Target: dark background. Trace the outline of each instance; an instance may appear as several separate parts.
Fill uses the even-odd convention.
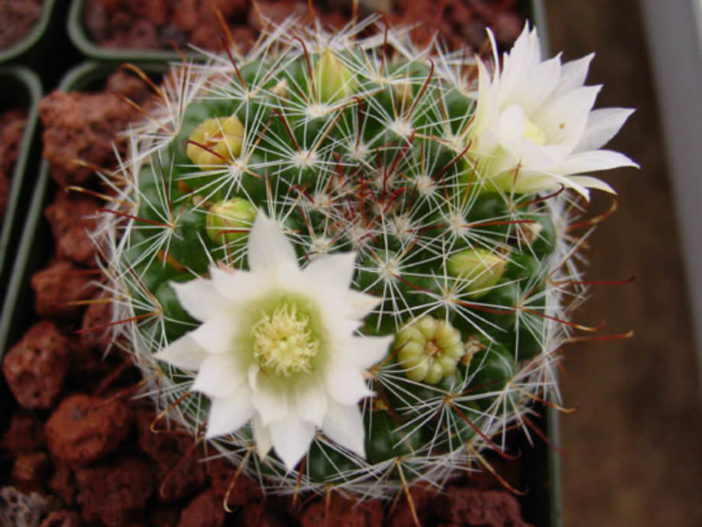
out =
[[[552,51],[563,51],[565,60],[596,52],[588,84],[605,84],[597,105],[636,107],[637,111],[609,147],[626,153],[641,164],[641,170],[621,169],[603,175],[618,191],[619,210],[607,220],[591,240],[589,279],[620,280],[636,275],[636,282],[630,285],[593,287],[590,300],[580,310],[578,320],[592,324],[607,323],[607,332],[618,333],[633,329],[636,336],[630,340],[579,343],[566,350],[562,383],[565,405],[579,407],[576,413],[562,417],[564,526],[655,526],[696,527],[702,525],[702,427],[697,369],[679,240],[660,123],[639,4],[636,0],[545,0]],[[609,206],[609,198],[596,194],[591,210],[602,211]]]

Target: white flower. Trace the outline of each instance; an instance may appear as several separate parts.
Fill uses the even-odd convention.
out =
[[[157,358],[179,368],[198,372],[191,388],[208,396],[211,400],[206,436],[210,438],[230,433],[251,422],[257,449],[262,458],[273,448],[289,470],[293,469],[308,450],[318,428],[330,439],[364,457],[364,428],[359,401],[370,394],[363,372],[384,357],[392,339],[354,336],[363,318],[379,303],[376,298],[350,289],[354,267],[355,253],[341,253],[322,256],[300,270],[294,248],[276,221],[259,212],[250,233],[248,243],[248,271],[210,268],[210,278],[198,278],[186,283],[172,285],[183,308],[202,324],[156,354]]]
[[[588,187],[614,192],[606,182],[586,174],[595,171],[638,165],[622,153],[601,149],[619,130],[634,110],[623,108],[592,109],[601,86],[584,86],[585,80],[593,54],[561,65],[560,55],[542,62],[539,37],[534,29],[530,31],[527,25],[509,53],[504,54],[502,65],[491,77],[483,63],[479,63],[479,90],[474,122],[469,135],[473,142],[472,150],[479,160],[481,173],[499,188],[523,193],[558,188],[561,184],[588,197]]]

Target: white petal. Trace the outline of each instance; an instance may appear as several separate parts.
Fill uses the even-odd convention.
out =
[[[276,220],[268,218],[263,212],[259,211],[255,220],[249,236],[248,247],[248,260],[249,268],[255,272],[272,268],[284,262],[297,264],[297,258],[293,245],[284,233],[280,225]]]
[[[309,264],[304,270],[304,274],[313,279],[318,281],[336,285],[340,287],[347,288],[350,286],[355,267],[356,252],[347,252],[345,253],[329,254],[321,255]]]
[[[330,439],[360,456],[365,458],[365,433],[362,415],[358,405],[343,405],[330,401],[329,408],[322,425],[322,430]]]
[[[226,309],[228,304],[223,297],[219,295],[212,281],[204,278],[196,278],[186,283],[172,282],[170,284],[174,291],[181,306],[194,318],[202,322],[220,313]]]
[[[309,449],[315,434],[315,426],[300,419],[295,416],[289,416],[282,420],[271,424],[269,428],[271,438],[274,450],[289,470],[293,470],[298,463]]]
[[[327,396],[324,390],[323,384],[319,381],[305,381],[300,383],[296,386],[294,401],[298,416],[308,422],[310,422],[319,427],[322,423],[324,416],[327,411]]]
[[[561,73],[559,82],[553,97],[557,97],[584,85],[589,69],[591,62],[596,54],[592,53],[584,57],[565,63],[561,68]]]
[[[625,108],[606,108],[593,110],[589,115],[586,128],[583,136],[575,149],[581,151],[596,150],[603,146],[618,132],[634,110]]]
[[[278,386],[264,375],[261,374],[257,376],[257,387],[252,393],[252,400],[255,408],[261,419],[262,425],[268,427],[272,422],[280,420],[286,417],[290,410],[288,400],[289,396],[287,390]]]
[[[606,150],[596,150],[576,153],[572,155],[566,160],[553,168],[554,172],[565,175],[574,174],[579,174],[604,170],[627,166],[639,168],[639,165],[623,154],[614,151]]]
[[[229,395],[242,385],[245,380],[245,373],[236,360],[231,354],[217,354],[210,356],[202,362],[200,369],[191,389],[205,394],[211,397],[224,397]]]
[[[236,337],[236,325],[228,313],[220,313],[215,317],[209,319],[194,330],[186,334],[191,338],[200,346],[209,352],[215,354],[225,353],[232,350]]]
[[[616,194],[616,190],[603,180],[590,176],[571,176],[569,179],[575,183],[591,189],[601,190],[612,194]]]
[[[208,419],[206,438],[211,438],[226,434],[233,433],[247,423],[254,416],[254,409],[250,397],[250,393],[246,385],[241,385],[238,390],[225,397],[216,397],[212,398]]]
[[[348,290],[345,296],[346,303],[350,310],[348,317],[358,320],[362,319],[376,307],[378,306],[382,299],[378,297],[352,290]]]
[[[210,355],[207,351],[196,343],[188,334],[186,334],[155,354],[154,357],[158,360],[166,362],[178,368],[189,370],[199,370],[203,361]]]
[[[587,86],[571,91],[545,106],[543,110],[533,117],[535,124],[540,127],[546,137],[548,143],[565,144],[574,147],[580,140],[584,132],[590,111],[602,86]]]
[[[360,369],[351,365],[332,359],[326,368],[325,375],[325,379],[326,389],[329,396],[339,403],[348,405],[352,404],[356,404],[359,400],[372,394],[367,385],[364,379]]]
[[[259,415],[254,414],[252,421],[252,429],[258,455],[263,461],[266,457],[272,447],[272,442],[269,430],[262,423]]]
[[[345,348],[343,360],[363,369],[368,369],[379,362],[386,357],[390,346],[394,340],[394,336],[387,336],[385,337],[353,337],[351,340],[352,343]]]
[[[246,302],[260,295],[265,288],[266,284],[266,277],[259,274],[240,270],[235,270],[229,271],[220,269],[215,266],[211,266],[210,270],[213,286],[217,294],[227,299],[230,305],[238,305]]]

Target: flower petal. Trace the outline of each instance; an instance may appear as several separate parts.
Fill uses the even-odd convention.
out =
[[[181,369],[198,371],[204,361],[210,354],[196,342],[187,334],[171,343],[165,348],[156,353],[154,356],[157,360],[161,360]]]
[[[266,457],[272,447],[272,442],[269,430],[263,425],[259,415],[255,413],[252,419],[252,429],[258,455],[263,461]]]
[[[548,104],[534,117],[534,122],[543,131],[548,143],[568,145],[572,148],[579,142],[584,132],[590,112],[602,86],[586,86],[569,92]]]
[[[379,362],[386,357],[388,350],[394,339],[394,336],[386,336],[384,337],[352,337],[351,341],[352,345],[347,346],[344,352],[343,360],[348,362],[362,369],[368,369]]]
[[[332,358],[327,366],[325,373],[325,381],[327,393],[329,396],[339,403],[348,405],[356,403],[363,398],[372,395],[372,391],[368,388],[360,369]]]
[[[297,257],[292,243],[285,235],[278,221],[267,217],[263,212],[259,211],[255,220],[249,236],[248,247],[248,264],[250,269],[255,272],[273,268],[283,263],[293,263],[297,266]]]
[[[185,283],[173,282],[169,283],[173,289],[180,304],[186,312],[194,318],[202,322],[220,313],[226,309],[227,303],[219,294],[212,281],[204,278],[196,278]]]
[[[319,281],[335,285],[339,287],[347,288],[350,286],[355,267],[356,252],[346,252],[344,253],[328,254],[320,255],[305,268],[303,272],[309,277]]]
[[[323,422],[321,429],[330,439],[360,456],[365,458],[365,431],[361,411],[358,405],[343,405],[330,401],[328,410]]]
[[[220,269],[215,266],[211,266],[209,270],[213,287],[218,295],[227,299],[230,306],[236,306],[248,301],[260,295],[266,284],[266,278],[258,274],[241,270],[224,270]]]
[[[594,53],[592,53],[576,60],[570,61],[562,65],[560,77],[558,85],[553,96],[558,97],[566,93],[579,88],[584,85],[589,69],[591,63],[595,55]]]
[[[315,426],[298,418],[297,416],[287,416],[286,418],[271,424],[269,429],[273,447],[275,451],[289,470],[293,470],[298,463],[309,449],[315,434]]]
[[[607,183],[601,179],[590,176],[571,176],[569,179],[573,182],[588,188],[605,191],[612,194],[616,194],[616,190]]]
[[[221,354],[232,350],[236,334],[236,326],[228,313],[221,313],[214,317],[209,319],[194,330],[187,333],[199,346],[214,354]]]
[[[568,159],[553,168],[554,172],[562,175],[579,174],[610,169],[627,166],[637,168],[640,166],[625,155],[621,153],[609,150],[596,150],[572,154]]]
[[[360,320],[370,313],[373,309],[379,305],[382,300],[381,298],[349,289],[345,296],[346,303],[350,310],[347,316],[356,320]]]
[[[212,398],[208,419],[208,423],[206,435],[207,439],[235,432],[249,421],[254,416],[254,409],[251,401],[249,389],[246,385],[241,385],[236,391],[225,397],[216,397]]]
[[[203,362],[191,389],[205,394],[211,397],[224,397],[229,395],[242,385],[245,380],[245,373],[239,365],[236,359],[230,354],[217,354],[208,356]]]
[[[576,147],[576,151],[586,151],[599,149],[607,143],[621,128],[634,111],[633,109],[621,108],[604,108],[593,110],[589,115],[586,128],[582,138]]]
[[[264,375],[258,375],[256,379],[256,388],[252,393],[252,401],[261,419],[262,425],[268,427],[272,422],[280,420],[286,417],[290,411],[288,390],[284,387],[276,386],[276,384]]]
[[[297,384],[294,396],[294,402],[298,416],[308,422],[312,423],[318,427],[321,426],[322,422],[327,411],[327,397],[322,382],[318,381],[310,381],[305,379]]]

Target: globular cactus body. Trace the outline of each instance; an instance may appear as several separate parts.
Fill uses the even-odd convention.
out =
[[[163,104],[151,120],[130,130],[130,156],[123,162],[114,213],[99,231],[112,287],[120,297],[114,319],[130,321],[118,326],[117,338],[134,353],[157,405],[198,435],[204,429],[210,405],[208,397],[190,391],[195,373],[155,360],[154,354],[196,328],[198,323],[180,303],[173,287],[207,275],[213,267],[248,270],[248,234],[258,214],[275,220],[292,243],[301,267],[325,254],[355,253],[354,288],[380,300],[358,331],[370,337],[398,335],[384,359],[368,369],[367,378],[374,395],[362,400],[365,456],[348,451],[318,431],[303,462],[291,471],[274,454],[262,459],[255,453],[253,432],[247,424],[210,442],[275,493],[338,487],[369,496],[388,496],[410,481],[423,480],[440,485],[453,470],[467,469],[485,447],[504,449],[506,429],[531,412],[530,401],[553,395],[555,351],[569,333],[562,289],[556,284],[578,273],[569,260],[573,250],[565,235],[570,197],[565,193],[544,197],[549,192],[509,192],[484,175],[484,160],[473,151],[478,65],[473,56],[412,47],[404,32],[394,30],[367,38],[356,37],[362,25],[333,36],[317,28],[290,39],[291,23],[275,30],[241,58],[213,57],[209,64],[177,67],[162,85]],[[315,363],[281,359],[262,348],[261,356],[286,376]],[[265,315],[287,321],[280,331],[309,323],[292,308]],[[292,344],[299,351],[306,345],[299,339]],[[523,135],[535,141],[531,127]]]

